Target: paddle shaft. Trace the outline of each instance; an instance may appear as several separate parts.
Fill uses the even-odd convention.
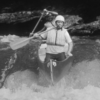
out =
[[[54,83],[53,72],[53,63],[51,58],[50,60],[50,72],[51,76],[52,86]]]
[[[28,43],[24,43],[27,42],[31,39],[35,37],[33,36],[31,37],[30,37],[19,42],[15,44],[10,44],[10,46],[13,50],[14,48],[17,49],[16,47],[20,48],[20,44],[23,44],[22,47],[26,45]],[[54,29],[54,27],[50,29],[43,32],[37,34],[42,34],[47,32],[53,29]]]
[[[34,32],[42,18],[44,14],[43,12],[39,19],[34,28],[32,31],[33,34]]]
[[[25,40],[24,40],[21,42],[20,43],[24,42],[33,38],[35,37],[33,36],[29,38]],[[37,34],[42,34],[47,32],[55,28],[52,28],[48,30],[43,32]]]

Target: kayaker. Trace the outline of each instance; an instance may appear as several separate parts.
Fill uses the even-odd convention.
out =
[[[45,61],[47,62],[51,59],[56,59],[54,60],[60,61],[64,60],[66,58],[66,54],[69,56],[72,56],[72,53],[71,52],[73,48],[73,42],[68,32],[64,27],[65,19],[62,15],[58,15],[55,19],[55,23],[56,27],[48,32],[46,33],[40,34],[42,35],[38,34],[34,34],[34,38],[46,39],[47,41],[46,56]],[[64,48],[65,44],[68,44],[68,50],[65,51],[67,52],[65,52]]]

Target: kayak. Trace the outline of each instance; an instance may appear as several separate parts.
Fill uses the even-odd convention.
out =
[[[57,79],[58,76],[59,78],[62,72],[66,66],[68,67],[67,68],[68,71],[69,69],[71,67],[66,65],[68,65],[70,61],[70,57],[71,58],[73,57],[66,56],[66,59],[62,60],[64,61],[59,61],[52,59],[48,62],[44,62],[46,54],[46,49],[47,45],[46,44],[42,44],[42,45],[39,50],[38,52],[39,60],[40,60],[39,64],[40,68],[38,69],[45,71],[45,74],[46,72],[48,76],[50,76],[52,81]]]
[[[41,45],[38,51],[38,55],[41,62],[44,62],[46,55],[46,50],[47,44],[45,43]]]

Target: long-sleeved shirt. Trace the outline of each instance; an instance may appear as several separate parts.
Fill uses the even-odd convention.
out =
[[[56,54],[60,53],[65,52],[65,47],[64,49],[65,44],[72,42],[72,40],[67,30],[63,28],[59,30],[55,29],[53,29],[46,33],[41,34],[41,37],[45,39],[47,39],[47,46],[46,51],[47,53]]]

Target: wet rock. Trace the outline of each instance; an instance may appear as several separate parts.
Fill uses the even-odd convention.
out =
[[[0,14],[0,23],[10,23],[14,22],[12,23],[17,22],[15,23],[19,22],[22,23],[20,22],[25,22],[31,20],[35,18],[38,18],[40,16],[41,12],[42,11],[19,11],[21,12],[8,13],[4,13]]]
[[[74,35],[72,34],[76,35],[79,34],[77,35],[84,34],[90,34],[90,35],[97,32],[97,30],[100,30],[100,21],[98,16],[96,20],[97,21],[89,22],[91,23],[86,23],[82,22],[85,20],[83,19],[77,15],[68,15],[64,14],[65,20],[65,25],[64,27],[70,31],[70,34]],[[11,13],[1,13],[0,16],[0,23],[10,23],[8,24],[13,23],[17,23],[15,24],[19,23],[23,23],[28,22],[35,19],[35,18],[39,18],[42,12],[42,10],[38,10],[36,11],[22,11]],[[46,15],[46,17],[44,13],[44,19],[45,19],[47,20],[47,23],[44,24],[44,26],[48,27],[53,25],[50,25],[50,22],[49,24],[48,21],[49,21],[53,22],[53,24],[54,26],[54,22],[55,21],[51,21],[57,16],[50,15]]]

